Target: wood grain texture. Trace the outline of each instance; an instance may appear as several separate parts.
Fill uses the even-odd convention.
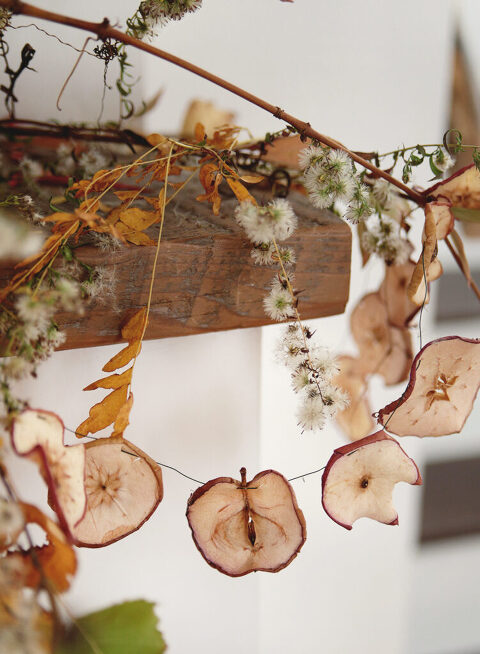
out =
[[[209,205],[194,201],[194,194],[182,194],[167,209],[153,293],[149,324],[145,338],[153,339],[264,325],[271,322],[264,313],[263,302],[275,273],[272,267],[255,265],[251,256],[251,245],[233,219],[236,201],[228,197],[223,200],[220,216],[213,216]],[[295,287],[301,290],[299,308],[302,318],[311,318],[343,313],[348,297],[351,250],[351,234],[349,226],[329,212],[316,210],[300,194],[290,194],[289,198],[299,217],[299,226],[294,235],[284,243],[294,249],[297,259],[295,267]],[[113,295],[104,301],[91,300],[83,316],[63,312],[55,315],[60,328],[66,332],[67,338],[62,350],[121,342],[120,327],[133,312],[147,303],[151,272],[155,253],[155,247],[126,246],[106,254],[90,244],[77,248],[76,255],[87,264],[114,269],[115,286]],[[4,269],[0,271],[2,286],[11,272]],[[150,234],[156,238],[158,227]]]

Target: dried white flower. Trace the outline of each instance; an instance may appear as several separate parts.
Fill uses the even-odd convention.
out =
[[[333,418],[338,411],[343,411],[349,404],[349,396],[342,390],[331,384],[326,384],[321,387],[325,413],[329,418]]]
[[[32,361],[30,361],[23,357],[19,356],[12,356],[5,359],[2,363],[2,371],[5,376],[9,378],[18,380],[26,377],[30,375],[34,372],[35,367]]]
[[[20,220],[16,220],[9,217],[8,214],[0,210],[0,259],[9,260],[21,260],[34,254],[40,250],[44,239],[42,234],[38,231],[34,230]]]
[[[329,379],[334,374],[338,372],[338,368],[336,365],[335,360],[330,353],[328,349],[322,346],[315,345],[309,349],[309,360],[312,368],[314,368],[319,378],[324,379]]]
[[[277,278],[275,278],[269,295],[264,298],[263,303],[266,314],[272,319],[278,321],[284,320],[292,316],[293,310],[292,298],[289,290],[282,285]]]
[[[443,148],[439,148],[437,152],[434,155],[433,160],[434,164],[440,171],[445,172],[455,165],[455,159],[451,157],[449,153]]]
[[[259,206],[247,201],[241,203],[237,208],[235,212],[235,217],[240,226],[244,229],[249,239],[257,245],[267,244],[274,240],[281,241],[289,237],[293,232],[297,225],[297,218],[289,202],[284,199],[275,199],[265,206]]]
[[[72,175],[76,167],[76,164],[72,156],[72,148],[65,143],[61,143],[58,147],[56,152],[57,154],[57,161],[55,167],[57,174],[68,176]]]
[[[299,392],[307,390],[311,386],[312,382],[311,377],[310,370],[306,367],[303,361],[295,370],[292,374],[292,386],[295,392]]]
[[[108,164],[108,158],[105,152],[95,146],[90,146],[79,158],[78,163],[83,173],[87,177],[91,177],[99,170],[105,168]]]
[[[304,399],[299,408],[297,413],[298,423],[301,427],[302,431],[320,429],[324,426],[325,420],[325,416],[324,405],[322,399],[318,394],[312,397],[308,396]]]
[[[367,252],[374,253],[383,258],[387,264],[401,264],[407,261],[411,252],[411,247],[408,241],[401,236],[399,224],[393,219],[385,215],[368,220],[367,228],[362,237],[362,246]]]
[[[318,162],[322,160],[327,156],[328,152],[328,148],[320,146],[310,145],[300,151],[298,159],[300,167],[303,170],[307,168],[313,164]]]
[[[19,166],[25,178],[32,180],[36,179],[42,175],[43,171],[43,167],[39,162],[32,159],[29,157],[25,156],[20,160]]]

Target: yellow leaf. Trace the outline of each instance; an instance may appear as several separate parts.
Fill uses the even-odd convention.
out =
[[[102,379],[100,379],[90,384],[83,389],[85,391],[98,389],[99,388],[111,389],[115,389],[120,387],[131,382],[132,372],[132,367],[119,374],[113,374]]]
[[[256,201],[239,180],[230,177],[226,177],[225,179],[239,201],[240,202],[248,201],[254,204],[257,204]]]
[[[136,190],[127,190],[125,191],[115,191],[115,194],[120,200],[125,201],[136,199],[138,196],[138,191]]]
[[[163,143],[167,140],[164,136],[163,136],[159,134],[155,133],[146,137],[146,139],[150,145],[155,146],[157,146]]]
[[[131,243],[135,245],[142,246],[151,246],[156,245],[156,241],[153,240],[148,236],[142,232],[133,232],[135,233],[125,235],[126,240]]]
[[[260,182],[264,180],[264,176],[260,175],[243,175],[238,178],[247,183],[255,184]]]
[[[119,215],[121,222],[136,231],[143,231],[159,220],[159,215],[155,212],[142,210],[138,208],[132,207],[127,209],[122,210]]]
[[[121,330],[122,337],[126,340],[130,342],[141,339],[145,325],[146,315],[146,307],[141,307],[134,315],[130,317]]]
[[[130,344],[124,348],[108,361],[104,366],[102,370],[106,372],[111,372],[128,364],[137,354],[140,350],[138,342],[133,342],[135,343]]]
[[[114,426],[114,430],[111,437],[121,436],[124,432],[126,428],[129,424],[129,418],[130,414],[133,404],[133,395],[131,392],[126,402],[120,410],[115,421]]]
[[[116,419],[123,405],[127,399],[127,394],[128,386],[126,385],[112,391],[100,402],[96,404],[90,409],[88,418],[75,430],[80,434],[88,435],[90,433],[95,433],[113,423]]]

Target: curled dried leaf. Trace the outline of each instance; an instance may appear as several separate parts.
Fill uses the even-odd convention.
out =
[[[272,470],[263,471],[247,483],[246,470],[241,468],[242,481],[223,477],[212,480],[193,493],[188,502],[187,517],[195,544],[208,564],[229,576],[236,577],[255,571],[277,572],[287,566],[296,556],[306,540],[306,527],[303,515],[297,504],[293,490],[287,480],[280,474]]]
[[[48,539],[48,544],[41,547],[36,547],[26,550],[11,552],[7,555],[10,560],[21,562],[24,572],[23,583],[28,587],[36,589],[42,584],[43,575],[58,592],[63,592],[67,590],[76,571],[77,564],[75,554],[65,535],[59,527],[36,507],[29,504],[21,503],[21,507],[24,513],[26,524],[36,524],[44,530]]]
[[[100,547],[108,545],[126,536],[140,528],[153,513],[162,499],[163,495],[162,475],[160,466],[133,444],[121,438],[112,437],[107,439],[99,439],[86,445],[86,478],[85,485],[87,496],[87,507],[84,518],[75,528],[73,534],[77,545],[85,547]]]
[[[399,436],[440,436],[460,432],[471,410],[480,385],[480,340],[450,336],[429,342],[415,357],[411,369],[409,382],[402,396],[379,411],[377,421],[391,432]]]
[[[438,183],[424,192],[425,197],[430,197],[450,200],[451,206],[474,209],[480,207],[480,174],[475,165],[476,164],[472,164],[456,172],[448,178]]]
[[[436,228],[436,224],[434,212],[428,203],[425,207],[424,239],[422,251],[414,270],[410,281],[407,287],[407,292],[409,299],[418,304],[422,304],[425,293],[418,293],[422,286],[424,291],[425,277],[428,282],[428,274],[429,268],[432,262],[436,257],[437,243]],[[423,295],[420,302],[418,302],[418,295]]]

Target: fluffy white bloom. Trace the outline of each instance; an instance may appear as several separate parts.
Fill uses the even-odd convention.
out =
[[[324,405],[324,410],[328,417],[333,418],[338,411],[343,411],[349,404],[349,396],[342,390],[330,384],[322,385],[322,394]]]
[[[328,151],[328,149],[321,146],[310,145],[300,151],[298,158],[299,164],[301,169],[305,169],[311,165],[325,158]]]
[[[35,179],[41,176],[43,171],[42,165],[39,162],[32,159],[29,157],[25,156],[20,160],[19,166],[24,176],[30,179]]]
[[[272,319],[277,321],[281,321],[292,316],[292,299],[289,290],[283,287],[281,283],[275,277],[269,295],[264,298],[263,303],[266,314]]]
[[[295,392],[301,392],[306,390],[310,387],[312,383],[309,369],[302,363],[302,364],[298,366],[292,374],[292,386]]]
[[[338,371],[335,361],[327,348],[316,345],[310,349],[309,358],[312,368],[314,368],[320,378],[325,379],[329,378]]]
[[[12,356],[5,359],[2,363],[2,371],[6,377],[14,379],[21,379],[33,373],[35,366],[31,361],[19,356]]]
[[[451,157],[447,151],[443,148],[439,148],[439,150],[435,154],[433,159],[435,165],[440,171],[444,172],[448,171],[452,167],[453,167],[455,163],[455,159]]]
[[[352,195],[352,198],[346,208],[344,215],[344,217],[352,223],[356,224],[364,220],[369,216],[370,216],[373,210],[370,204],[370,195],[369,191],[365,185],[359,182],[358,181]]]
[[[325,420],[324,404],[320,396],[315,396],[313,397],[306,397],[301,404],[298,410],[297,415],[298,423],[301,427],[302,431],[320,429],[324,426]]]
[[[15,305],[19,318],[24,324],[24,329],[25,335],[30,341],[35,341],[46,333],[50,324],[50,320],[54,312],[54,307],[38,300],[27,294],[21,294],[16,298]]]
[[[362,236],[362,246],[367,252],[374,253],[381,257],[389,264],[395,263],[400,264],[405,263],[408,259],[411,253],[411,246],[408,241],[401,236],[399,224],[393,219],[383,214],[381,218],[377,218],[368,222],[366,230]]]
[[[319,208],[327,208],[336,201],[349,202],[354,194],[357,184],[351,164],[351,160],[344,152],[336,150],[329,150],[325,156],[312,164],[304,171],[304,184],[314,205]]]
[[[62,277],[56,283],[56,288],[60,295],[59,300],[65,310],[71,311],[75,310],[81,312],[82,310],[81,299],[80,295],[81,287],[80,283],[75,280]]]
[[[235,212],[235,218],[240,225],[245,231],[249,239],[254,243],[258,245],[270,243],[274,240],[281,241],[289,237],[293,232],[297,224],[297,219],[289,202],[284,199],[275,199],[265,206],[258,206],[248,201],[242,202],[237,208]]]
[[[58,146],[56,153],[57,153],[56,172],[61,175],[70,176],[74,172],[76,165],[74,160],[72,156],[72,148],[67,145],[67,144],[63,143]]]
[[[273,257],[275,254],[275,249],[272,243],[263,243],[251,250],[251,256],[255,264],[260,265],[270,265],[274,263]]]
[[[97,147],[92,146],[81,155],[78,162],[85,176],[90,177],[94,175],[99,170],[105,168],[108,164],[108,160],[106,154]]]
[[[6,259],[21,260],[34,254],[40,250],[44,239],[42,235],[39,231],[34,230],[23,222],[9,218],[7,214],[3,212],[0,215],[0,259],[8,260]]]
[[[380,178],[375,180],[372,186],[372,193],[374,197],[380,205],[381,207],[385,209],[389,208],[392,198],[394,194],[394,187],[386,179]]]

